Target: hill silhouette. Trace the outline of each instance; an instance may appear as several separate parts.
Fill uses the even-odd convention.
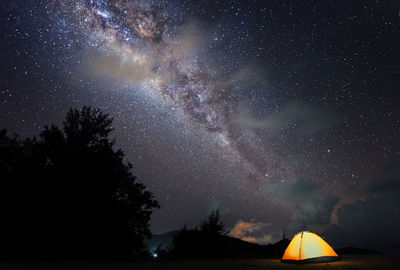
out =
[[[146,241],[149,250],[160,253],[160,249],[166,251],[164,255],[166,258],[181,259],[232,258],[281,258],[290,241],[289,239],[283,239],[273,244],[263,245],[248,242],[227,235],[211,236],[197,229],[190,230],[186,229],[186,231],[173,231],[158,235],[153,235],[152,238]],[[178,248],[173,244],[178,244]]]
[[[346,247],[338,249],[336,251],[338,255],[382,255],[383,253],[379,251],[375,250],[362,248],[352,247]]]
[[[218,209],[209,215],[207,219],[201,222],[200,228],[187,229],[185,225],[180,231],[167,233],[155,238],[152,243],[153,247],[157,245],[156,253],[159,253],[168,258],[179,259],[194,259],[217,258],[252,258],[281,257],[289,243],[289,239],[284,239],[276,243],[267,245],[261,245],[254,243],[250,243],[227,235],[229,231],[224,229],[224,222],[221,220]],[[173,236],[173,242],[170,241]]]

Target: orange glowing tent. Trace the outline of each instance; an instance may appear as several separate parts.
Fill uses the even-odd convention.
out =
[[[311,262],[324,262],[340,260],[340,258],[328,243],[324,241],[321,237],[311,232],[303,231],[295,234],[285,251],[283,256],[280,261],[283,262],[304,263]]]

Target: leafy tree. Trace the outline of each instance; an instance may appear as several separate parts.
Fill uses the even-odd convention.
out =
[[[137,182],[131,171],[132,165],[123,161],[124,155],[122,149],[114,150],[115,142],[109,138],[112,127],[112,118],[97,109],[83,106],[82,110],[71,109],[68,113],[62,130],[55,125],[46,126],[38,138],[22,140],[15,136],[9,137],[4,129],[0,133],[0,213],[3,219],[0,225],[0,256],[11,257],[52,258],[92,258],[125,257],[134,253],[138,254],[143,247],[143,237],[150,234],[149,223],[153,209],[160,207],[152,193],[146,190],[145,186]]]

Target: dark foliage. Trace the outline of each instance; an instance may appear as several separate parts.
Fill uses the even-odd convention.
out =
[[[175,234],[173,248],[169,254],[168,253],[169,258],[183,258],[188,259],[211,258],[261,258],[272,257],[281,258],[284,252],[289,243],[289,239],[284,239],[274,244],[265,245],[265,246],[247,242],[225,235],[228,233],[224,229],[224,223],[220,220],[219,210],[211,213],[207,219],[201,223],[201,229],[187,229],[186,226],[181,230]]]
[[[19,259],[100,259],[128,257],[141,251],[143,247],[143,237],[150,234],[149,221],[153,209],[159,207],[151,192],[147,191],[144,185],[136,182],[136,178],[131,173],[131,165],[123,162],[124,154],[121,150],[113,150],[114,141],[109,139],[112,120],[109,116],[89,107],[85,107],[81,110],[70,110],[63,125],[63,131],[54,125],[44,128],[39,138],[21,140],[17,136],[9,137],[4,129],[0,133],[0,254],[2,258]]]
[[[281,258],[285,250],[289,243],[289,239],[284,239],[274,244],[260,245],[243,241],[226,235],[212,236],[202,231],[195,229],[185,229],[176,234],[173,250],[168,255],[169,258],[185,259],[197,259],[220,258],[232,258],[236,259],[241,258]]]
[[[224,223],[221,219],[219,214],[219,210],[215,210],[217,211],[213,211],[208,217],[207,220],[203,221],[201,225],[201,229],[204,233],[209,234],[211,234],[220,235],[228,233],[224,231]]]

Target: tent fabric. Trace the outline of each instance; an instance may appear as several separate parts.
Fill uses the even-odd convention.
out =
[[[283,262],[300,262],[298,263],[307,262],[318,262],[333,261],[341,259],[332,248],[329,244],[316,234],[306,231],[295,234],[285,251],[283,256],[281,260]]]

